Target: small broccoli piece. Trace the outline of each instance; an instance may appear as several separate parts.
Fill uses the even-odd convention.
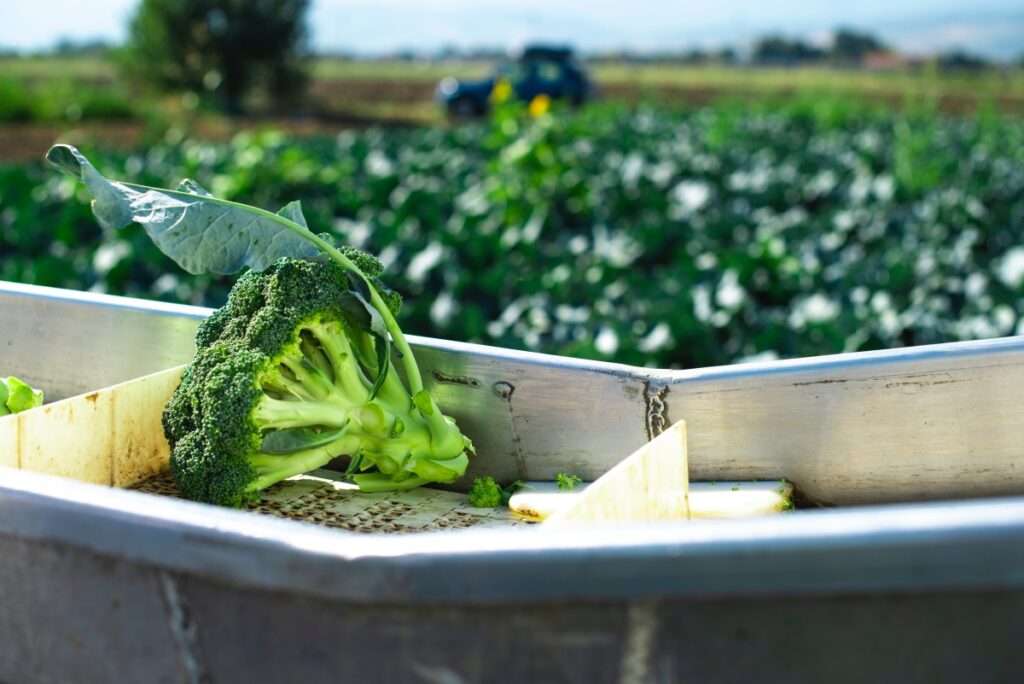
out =
[[[502,505],[502,491],[500,487],[492,477],[487,476],[480,478],[476,478],[468,494],[469,501],[474,507],[481,508],[496,508]]]
[[[391,312],[396,317],[402,306],[403,300],[399,293],[391,289],[378,279],[375,278],[371,281],[379,293],[386,306]]]
[[[0,417],[28,410],[43,405],[43,392],[34,388],[12,375],[6,378],[0,378]]]
[[[250,272],[238,280],[225,305],[204,322],[197,333],[197,352],[163,414],[164,431],[171,446],[171,468],[184,497],[236,507],[259,497],[258,492],[283,479],[322,467],[339,456],[351,456],[354,482],[365,492],[412,488],[430,482],[453,482],[465,472],[471,444],[424,390],[411,394],[390,361],[388,348],[360,288],[343,268],[330,261],[283,259],[264,272]]]
[[[556,473],[556,480],[558,489],[564,491],[571,491],[582,481],[580,477],[575,475],[569,475],[563,472]]]
[[[468,494],[469,502],[476,508],[495,508],[508,505],[512,494],[526,486],[522,481],[517,480],[504,487],[499,486],[491,476],[476,478]]]

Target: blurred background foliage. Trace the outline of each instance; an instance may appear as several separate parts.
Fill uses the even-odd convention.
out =
[[[487,120],[455,126],[359,129],[299,139],[274,131],[242,132],[221,143],[174,136],[135,150],[84,148],[107,176],[165,187],[191,176],[217,195],[273,209],[300,198],[311,226],[382,257],[392,286],[407,295],[402,327],[422,335],[660,367],[698,367],[754,358],[791,357],[1006,335],[1024,331],[1020,309],[1024,286],[1024,121],[982,107],[974,117],[948,117],[929,105],[896,111],[862,100],[808,96],[775,101],[740,100],[684,110],[607,103],[574,110],[507,104]],[[0,279],[214,306],[223,304],[231,279],[187,276],[161,255],[137,227],[106,234],[91,216],[85,191],[38,162],[0,166]]]

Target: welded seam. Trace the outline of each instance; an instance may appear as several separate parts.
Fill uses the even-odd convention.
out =
[[[626,636],[621,663],[619,679],[620,684],[647,684],[652,681],[652,659],[659,623],[656,607],[652,601],[637,601],[629,605],[627,619]]]
[[[668,409],[666,400],[669,390],[669,385],[656,385],[650,380],[646,380],[644,384],[645,410],[645,427],[648,440],[652,440],[659,435],[669,426]]]
[[[201,659],[197,628],[191,617],[190,612],[178,589],[177,583],[172,575],[166,572],[159,572],[161,592],[167,611],[168,625],[184,675],[184,681],[190,684],[209,684],[210,680]]]

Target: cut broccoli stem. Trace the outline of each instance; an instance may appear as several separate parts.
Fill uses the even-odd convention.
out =
[[[412,398],[420,414],[424,417],[431,436],[431,445],[436,453],[443,454],[449,453],[453,454],[461,452],[465,447],[464,439],[462,435],[449,421],[443,414],[431,395],[423,389]]]
[[[333,459],[358,447],[358,439],[344,433],[336,439],[323,446],[287,455],[256,454],[248,459],[256,470],[258,476],[245,488],[250,492],[256,492],[287,478],[306,473],[325,466]]]
[[[274,429],[288,429],[302,427],[316,427],[341,428],[349,420],[352,404],[336,393],[328,399],[317,401],[296,401],[276,399],[266,396],[260,400],[253,417],[262,427]]]
[[[405,411],[412,406],[410,394],[397,373],[389,370],[386,374],[383,385],[378,389],[377,395]],[[363,361],[375,374],[379,374],[380,370],[377,366],[376,353],[373,340],[369,336],[362,333],[358,333],[355,340],[360,348],[358,352]]]
[[[445,460],[431,459],[418,460],[410,468],[419,476],[425,478],[429,481],[444,482],[451,482],[458,478],[465,470],[468,464],[468,456],[462,451],[453,458]]]
[[[417,476],[411,476],[397,482],[389,475],[379,472],[373,473],[357,474],[353,476],[353,480],[362,492],[378,492],[397,491],[416,488],[431,481]]]
[[[329,382],[325,383],[319,371],[306,366],[301,360],[293,358],[291,354],[285,354],[278,361],[275,367],[260,378],[260,385],[266,389],[270,390],[277,394],[284,395],[302,401],[318,401],[324,399],[333,388],[333,384]]]
[[[311,399],[305,395],[305,390],[298,384],[294,381],[281,375],[280,373],[268,373],[263,376],[260,381],[261,387],[267,392],[282,396],[293,397],[298,400]]]
[[[369,278],[348,258],[327,241],[312,233],[308,229],[269,211],[258,209],[258,212],[308,239],[329,256],[335,263],[356,274],[364,281],[370,293],[371,303],[381,316],[390,335],[401,356],[411,394],[416,394],[424,388],[418,365],[405,337],[390,310]]]
[[[335,371],[326,354],[311,332],[307,330],[303,330],[300,334],[300,348],[304,357],[310,360],[320,373],[328,380],[330,384],[333,384],[335,379]]]
[[[297,359],[285,353],[280,360],[281,364],[295,377],[297,381],[309,394],[314,400],[321,400],[327,397],[333,389],[333,385],[311,362],[304,362],[304,358]]]
[[[369,392],[372,384],[362,372],[355,360],[348,337],[340,324],[318,323],[306,328],[325,352],[334,369],[334,384],[356,402],[363,403],[369,399]]]

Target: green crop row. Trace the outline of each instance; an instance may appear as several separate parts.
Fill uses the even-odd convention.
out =
[[[698,367],[749,358],[790,357],[997,336],[1024,330],[1020,304],[1024,291],[1024,121],[982,115],[969,121],[924,113],[874,114],[807,103],[785,109],[724,106],[684,113],[609,107],[531,116],[513,108],[484,123],[457,127],[345,132],[332,139],[296,142],[275,133],[244,134],[225,144],[192,142],[154,147],[132,154],[85,150],[107,176],[167,187],[183,176],[193,177],[217,195],[272,208],[300,198],[311,226],[381,256],[390,283],[407,296],[401,326],[411,333],[659,367]],[[105,235],[89,213],[82,189],[40,165],[0,168],[0,279],[211,305],[222,304],[230,281],[181,273],[135,228]]]
[[[8,76],[0,76],[0,122],[76,122],[82,120],[121,120],[135,118],[137,114],[136,108],[123,88],[110,84],[93,84],[75,83],[68,79],[55,79],[40,83],[30,83],[25,80]]]

